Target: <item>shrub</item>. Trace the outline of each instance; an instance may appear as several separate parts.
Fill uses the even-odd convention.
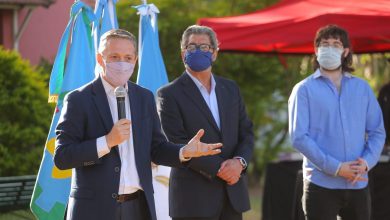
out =
[[[42,69],[31,66],[28,61],[22,59],[18,53],[6,50],[0,47],[0,145],[0,176],[24,175],[37,173],[41,159],[47,134],[49,129],[52,108],[47,102],[47,96],[48,92],[46,83],[48,76]]]

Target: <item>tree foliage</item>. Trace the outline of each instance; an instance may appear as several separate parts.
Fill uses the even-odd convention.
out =
[[[5,50],[0,47],[0,147],[0,176],[33,174],[37,172],[42,154],[46,137],[48,132],[51,114],[51,109],[47,102],[47,85],[45,82],[49,74],[44,74],[42,70],[31,67],[29,63],[21,58],[17,53]]]

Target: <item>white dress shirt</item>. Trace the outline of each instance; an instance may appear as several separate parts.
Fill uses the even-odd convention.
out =
[[[218,103],[215,90],[216,84],[216,82],[212,74],[211,77],[211,85],[210,94],[207,90],[199,80],[188,72],[186,72],[190,77],[198,88],[204,100],[209,108],[216,123],[219,129],[221,129],[220,124],[220,119],[219,112]],[[241,163],[244,169],[247,167],[247,163],[245,159],[244,158],[239,156],[232,157],[234,158],[243,160],[243,163]]]
[[[216,85],[216,82],[212,74],[211,77],[211,87],[210,94],[207,90],[199,80],[190,74],[191,73],[186,72],[190,77],[198,88],[204,100],[209,108],[216,123],[219,129],[220,129],[220,121],[218,105],[215,89]]]
[[[129,194],[133,193],[142,188],[140,182],[138,173],[136,167],[134,151],[133,137],[132,132],[132,128],[130,128],[130,138],[124,142],[118,145],[118,148],[121,161],[121,165],[120,182],[118,192],[119,195],[124,194]],[[115,88],[102,78],[103,85],[106,93],[112,117],[114,124],[118,121],[118,113],[116,97],[114,93]],[[109,153],[110,149],[107,144],[105,136],[103,136],[97,139],[97,149],[99,158]],[[131,116],[130,101],[127,92],[125,98],[125,102],[126,118],[131,121]],[[127,83],[125,89],[128,90]]]

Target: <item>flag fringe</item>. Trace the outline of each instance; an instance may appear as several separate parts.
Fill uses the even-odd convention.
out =
[[[58,99],[58,95],[49,95],[48,102],[49,103],[57,103]]]

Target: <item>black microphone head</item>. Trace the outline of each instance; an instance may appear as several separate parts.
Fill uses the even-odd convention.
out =
[[[118,98],[124,98],[126,95],[126,89],[122,86],[118,86],[120,87],[116,87],[114,91],[115,96]]]

